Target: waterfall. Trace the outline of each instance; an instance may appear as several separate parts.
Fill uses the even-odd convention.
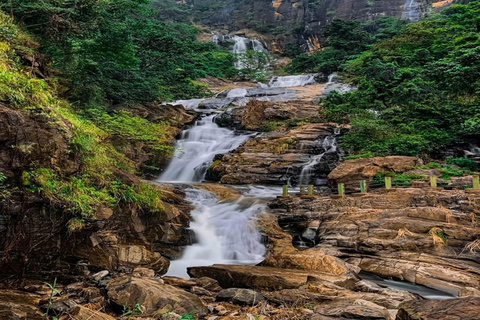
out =
[[[402,19],[407,19],[411,21],[412,22],[416,22],[420,20],[422,13],[421,7],[419,2],[416,1],[418,0],[406,0],[406,1],[402,15]]]
[[[192,266],[205,266],[215,264],[256,264],[262,261],[266,251],[265,247],[261,241],[261,236],[255,228],[254,219],[265,207],[258,203],[242,203],[249,199],[241,197],[237,202],[231,203],[218,202],[212,193],[197,189],[187,190],[187,198],[196,208],[192,213],[191,229],[195,232],[197,243],[187,247],[180,259],[172,261],[167,275],[174,276],[187,277],[186,268]]]
[[[238,135],[232,130],[221,128],[213,121],[215,115],[208,115],[197,121],[193,127],[182,132],[181,137],[177,144],[177,150],[174,157],[158,181],[165,182],[200,182],[204,179],[206,171],[213,161],[214,155],[226,153],[238,147],[250,137],[250,134]]]
[[[228,264],[256,264],[262,260],[266,252],[265,246],[261,243],[261,236],[255,227],[254,218],[262,211],[265,206],[252,197],[246,196],[233,203],[218,201],[214,194],[200,189],[189,188],[186,193],[188,200],[196,207],[192,212],[192,221],[190,226],[196,237],[196,243],[186,248],[180,259],[172,261],[167,275],[187,277],[186,268],[192,266],[203,266],[217,263]],[[222,154],[238,147],[249,138],[251,134],[244,134],[240,135],[231,130],[219,127],[214,121],[215,115],[205,115],[191,128],[183,132],[178,142],[176,155],[158,181],[166,182],[183,183],[201,182],[204,178],[206,171],[211,164],[216,154]],[[237,96],[245,93],[233,91],[232,95]]]
[[[315,166],[319,164],[324,156],[324,155],[328,153],[332,153],[336,152],[338,146],[336,136],[332,135],[333,136],[326,136],[323,140],[321,147],[323,148],[324,152],[320,154],[311,157],[310,161],[303,167],[300,175],[299,184],[302,185],[306,185],[311,184],[312,177],[314,172]]]
[[[303,75],[283,76],[278,76],[272,77],[271,81],[270,79],[269,87],[295,87],[309,85],[314,84],[316,83],[315,78],[316,74],[311,74],[307,75]]]

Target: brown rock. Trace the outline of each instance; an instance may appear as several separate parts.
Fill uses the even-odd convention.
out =
[[[401,304],[397,315],[396,320],[479,320],[480,302],[480,297],[468,297],[466,298],[444,300],[408,301]]]
[[[207,275],[217,280],[223,288],[230,288],[234,287],[241,288],[247,288],[265,290],[277,290],[298,288],[306,284],[309,280],[314,281],[327,281],[342,286],[353,287],[356,280],[348,276],[342,275],[332,275],[314,271],[275,268],[256,266],[234,265],[215,265],[203,267],[192,267],[187,269],[188,274],[193,277],[201,277]]]
[[[86,308],[82,306],[77,306],[73,309],[72,315],[73,315],[75,320],[115,320],[115,318],[104,313]]]
[[[388,156],[384,157],[364,158],[347,160],[338,165],[328,176],[328,182],[332,187],[336,187],[338,183],[344,183],[346,190],[360,190],[359,181],[363,180],[372,181],[377,173],[394,172],[398,173],[407,171],[411,169],[411,167],[422,164],[422,162],[418,157],[396,156]]]
[[[149,279],[127,276],[111,280],[106,287],[108,296],[115,304],[132,308],[137,304],[141,305],[143,311],[147,314],[154,314],[165,308],[169,308],[173,312],[180,314],[186,314],[193,311],[197,311],[200,313],[205,313],[205,307],[198,297],[192,294],[168,285]]]

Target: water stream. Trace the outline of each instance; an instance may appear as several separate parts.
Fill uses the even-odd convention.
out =
[[[216,154],[223,154],[238,147],[249,138],[252,134],[237,134],[233,131],[228,129],[219,127],[214,121],[215,114],[207,115],[196,121],[195,125],[191,128],[182,132],[181,136],[177,143],[177,150],[173,159],[159,179],[159,181],[164,182],[188,183],[195,182],[202,182],[208,168],[212,163],[213,159]]]
[[[187,190],[187,198],[196,208],[192,213],[192,221],[190,227],[194,231],[197,242],[186,249],[180,259],[172,261],[167,276],[189,277],[186,272],[187,267],[196,266],[206,266],[214,264],[256,264],[262,261],[266,252],[259,233],[256,228],[254,222],[257,215],[262,212],[264,206],[261,202],[249,197],[241,197],[235,202],[219,202],[214,194],[200,189],[191,189]]]

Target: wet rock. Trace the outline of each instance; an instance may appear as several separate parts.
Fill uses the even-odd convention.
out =
[[[362,180],[372,181],[376,174],[380,173],[391,172],[399,173],[407,171],[411,169],[411,167],[422,164],[422,162],[419,158],[403,156],[389,156],[385,157],[364,158],[347,160],[338,165],[333,171],[328,174],[328,182],[332,187],[336,187],[338,183],[344,183],[346,191],[356,191],[360,189],[359,182]]]
[[[254,306],[261,302],[265,300],[265,297],[260,293],[256,291],[248,289],[236,288],[228,288],[218,292],[216,300],[219,301],[232,301],[233,303],[251,306]]]
[[[408,301],[401,304],[395,320],[474,320],[479,319],[480,301],[480,297],[468,297],[466,298],[444,300]]]
[[[197,277],[208,276],[216,279],[223,288],[245,288],[265,290],[277,290],[298,288],[307,283],[309,279],[312,281],[327,281],[338,285],[351,286],[356,280],[348,276],[342,275],[334,275],[313,271],[275,268],[256,266],[232,265],[214,265],[203,267],[191,267],[187,269],[188,274],[193,277]]]
[[[76,306],[73,310],[71,314],[73,315],[75,320],[115,320],[115,318],[99,311],[92,310],[84,307],[82,306]]]
[[[302,125],[286,132],[265,134],[249,140],[242,146],[229,153],[217,158],[207,172],[207,178],[227,184],[261,184],[274,185],[285,184],[289,181],[296,183],[303,167],[316,156],[325,152],[323,145],[325,138],[335,136],[335,125],[314,123]],[[340,147],[336,152],[326,153],[320,162],[314,166],[312,179],[325,178],[331,170],[335,167],[342,156],[343,152]]]
[[[201,313],[205,313],[205,307],[198,297],[192,294],[176,288],[151,279],[140,278],[129,276],[126,276],[111,280],[106,287],[108,296],[117,306],[127,306],[132,308],[137,304],[141,304],[143,311],[147,314],[155,314],[167,308],[171,311],[180,314],[186,314],[193,311]]]

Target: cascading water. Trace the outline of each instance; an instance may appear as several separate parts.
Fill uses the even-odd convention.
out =
[[[302,75],[282,76],[278,76],[274,77],[270,80],[269,87],[296,87],[314,84],[316,83],[315,78],[316,74],[311,74],[307,75]]]
[[[333,136],[326,136],[323,140],[321,147],[323,148],[324,152],[318,155],[313,156],[310,160],[302,169],[299,180],[299,185],[307,185],[312,183],[312,177],[314,176],[314,172],[315,166],[320,163],[325,154],[329,153],[333,153],[337,151],[338,146],[336,136],[332,135]]]
[[[188,277],[186,268],[192,266],[205,266],[217,263],[224,264],[256,264],[262,261],[266,251],[265,247],[261,241],[261,237],[254,225],[254,218],[262,211],[264,206],[258,203],[243,203],[250,200],[242,197],[234,203],[225,203],[219,202],[214,195],[206,191],[197,189],[187,190],[187,197],[196,208],[192,213],[191,229],[195,232],[197,243],[187,247],[183,255],[180,259],[172,261],[167,275],[172,276]]]
[[[172,261],[167,275],[187,277],[186,268],[192,266],[203,266],[217,263],[228,264],[256,264],[262,260],[266,250],[261,241],[261,237],[254,224],[254,219],[262,210],[265,206],[244,196],[234,203],[220,203],[212,193],[202,190],[191,188],[186,192],[187,199],[197,208],[192,212],[191,228],[195,233],[197,242],[191,246],[187,247],[183,255],[180,259]],[[196,122],[195,126],[183,132],[178,142],[176,155],[160,178],[161,182],[185,183],[200,182],[204,179],[205,174],[215,155],[225,153],[236,148],[250,137],[250,134],[240,135],[231,130],[219,127],[214,121],[215,115],[206,115]],[[233,96],[242,92],[233,92]]]
[[[177,146],[177,150],[174,158],[160,177],[159,181],[164,182],[201,182],[204,178],[206,172],[213,159],[216,154],[222,154],[238,147],[250,137],[250,134],[238,135],[234,131],[219,127],[213,120],[215,115],[209,115],[202,118],[196,122],[195,126],[183,132]]]
[[[416,22],[420,20],[422,13],[421,7],[419,2],[416,0],[406,0],[406,1],[402,15],[402,19],[407,19],[411,21],[412,22]]]

